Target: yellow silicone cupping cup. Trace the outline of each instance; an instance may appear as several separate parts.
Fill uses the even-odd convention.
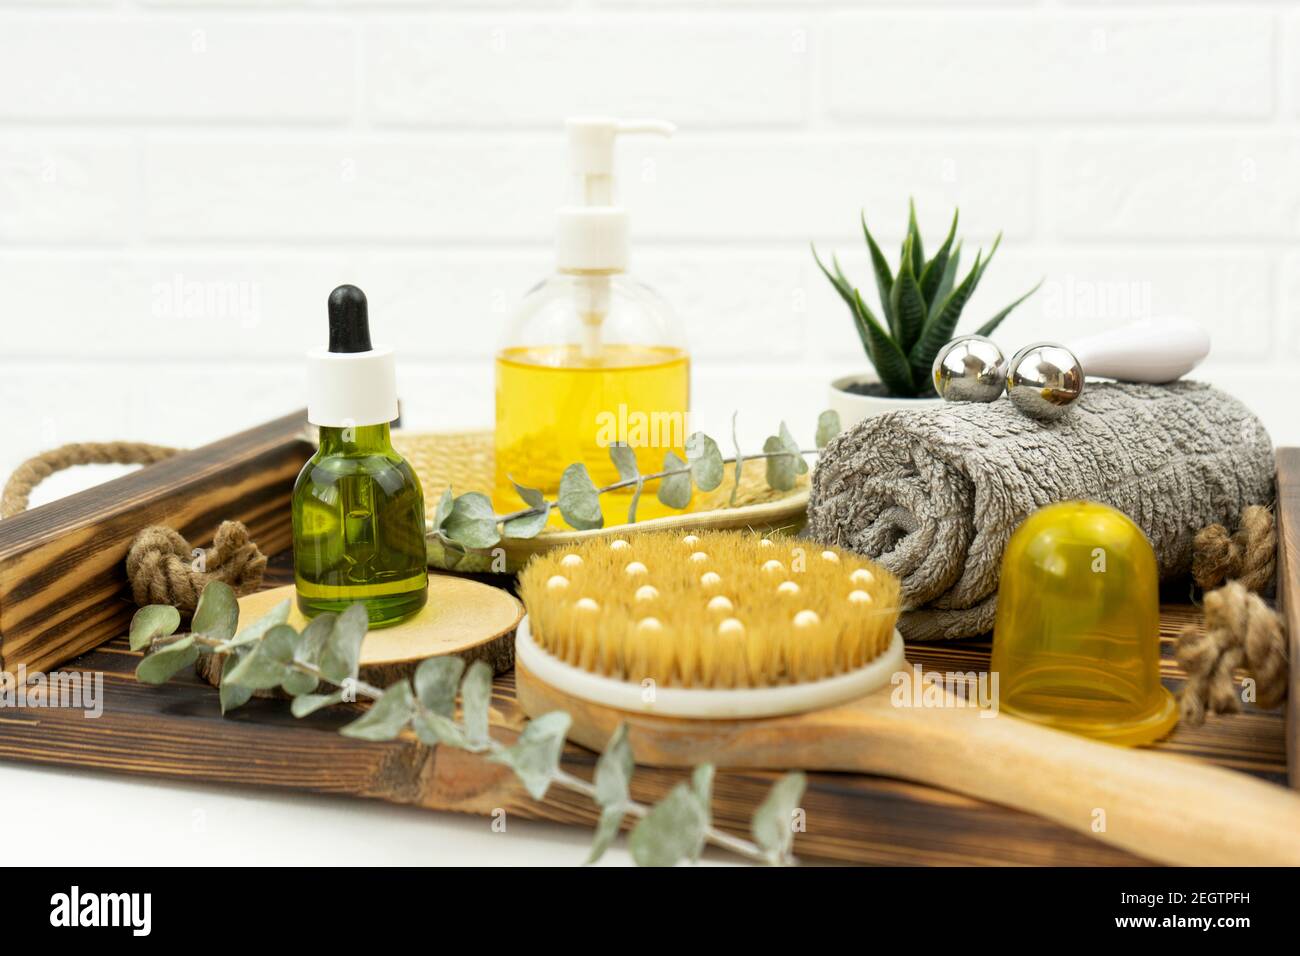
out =
[[[1012,535],[1003,557],[991,665],[999,680],[999,707],[1010,714],[1121,746],[1148,744],[1166,735],[1178,721],[1175,699],[1160,683],[1159,596],[1158,568],[1153,550],[1142,530],[1122,512],[1096,502],[1072,501],[1046,506],[1029,516]]]

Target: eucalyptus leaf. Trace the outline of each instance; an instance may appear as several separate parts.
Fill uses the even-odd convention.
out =
[[[788,454],[774,454],[785,452],[779,436],[769,436],[764,442],[763,451],[774,456],[766,458],[766,480],[769,487],[781,491],[788,491],[794,488],[796,483],[796,474],[793,460]]]
[[[465,666],[463,659],[455,656],[427,658],[417,668],[414,675],[414,688],[416,697],[426,709],[446,717],[454,716],[456,694]]]
[[[233,668],[243,655],[249,652],[245,649],[231,650],[223,663],[222,676],[219,688],[219,702],[223,716],[227,713],[245,705],[254,695],[254,689],[230,683],[226,679],[226,673]]]
[[[133,616],[129,631],[129,645],[132,650],[142,650],[149,647],[156,638],[169,636],[177,631],[181,621],[181,615],[174,606],[157,604],[140,608]]]
[[[593,863],[601,858],[617,834],[625,815],[629,799],[630,781],[635,768],[633,755],[628,738],[628,730],[625,722],[621,722],[614,732],[597,762],[594,776],[595,798],[602,809],[587,864]]]
[[[612,843],[618,833],[626,813],[625,805],[610,805],[602,808],[599,819],[596,826],[591,849],[584,865],[590,865],[599,861]]]
[[[530,721],[526,726],[514,745],[490,756],[490,760],[504,764],[512,768],[531,796],[538,801],[543,799],[558,768],[566,734],[571,722],[570,716],[562,711],[552,711]]]
[[[566,468],[561,477],[558,495],[558,506],[565,521],[572,527],[578,530],[588,530],[597,529],[603,526],[603,518],[599,502],[599,492],[590,477],[585,465],[581,463],[573,463]]]
[[[294,658],[297,662],[312,666],[319,666],[323,652],[331,637],[338,619],[338,615],[326,611],[311,619],[299,636],[295,647]]]
[[[686,462],[670,450],[665,454],[662,471],[675,473],[666,475],[660,479],[657,495],[660,502],[674,509],[685,509],[690,503],[692,492],[692,483],[691,472]]]
[[[285,624],[277,624],[269,629],[254,649],[255,653],[260,653],[269,659],[283,664],[287,664],[293,661],[295,649],[299,639],[299,634],[292,626]]]
[[[496,556],[490,551],[468,551],[441,535],[427,535],[426,540],[426,558],[430,567],[452,570],[464,573],[494,573],[498,569],[494,567]]]
[[[510,478],[513,487],[523,502],[531,508],[537,509],[547,507],[547,502],[544,494],[541,490],[522,485]]]
[[[311,694],[316,690],[319,684],[319,680],[316,676],[294,669],[290,669],[289,673],[282,683],[280,688],[288,695],[295,698],[299,696]]]
[[[291,713],[297,718],[303,718],[319,710],[342,702],[344,693],[341,689],[329,694],[306,694],[295,697],[291,704]]]
[[[544,502],[537,511],[514,518],[504,522],[502,528],[502,533],[504,537],[519,539],[526,539],[534,537],[545,528],[549,519],[550,505]]]
[[[223,685],[219,690],[219,699],[222,716],[245,705],[253,696],[253,689],[241,687],[234,685]]]
[[[638,505],[644,486],[644,480],[638,479],[629,502],[627,524],[635,524]]]
[[[290,625],[280,624],[271,628],[259,643],[247,646],[237,660],[228,660],[223,668],[222,683],[254,690],[275,688],[288,678],[291,672],[286,663],[292,659],[293,647],[298,635]]]
[[[637,478],[640,474],[635,453],[631,447],[624,443],[616,443],[608,446],[608,453],[619,474],[620,480],[627,481]]]
[[[255,620],[224,644],[223,650],[244,646],[261,640],[268,631],[275,626],[286,622],[290,614],[292,599],[286,598],[261,617]]]
[[[235,635],[239,616],[238,600],[232,588],[226,583],[219,581],[209,581],[202,590],[191,623],[191,631],[218,641],[228,641]]]
[[[772,456],[766,459],[766,476],[768,485],[776,490],[787,491],[795,487],[797,476],[807,472],[808,466],[786,425],[782,421],[779,434],[766,439],[762,450]]]
[[[808,473],[808,465],[802,454],[801,448],[783,420],[780,424],[778,436],[784,449],[795,456],[795,469],[799,475]]]
[[[629,838],[629,849],[636,863],[641,866],[671,866],[686,858],[693,858],[705,836],[707,824],[706,815],[694,790],[687,783],[680,783],[659,803],[654,806],[634,827]]]
[[[634,757],[628,738],[627,722],[620,722],[597,762],[594,777],[597,802],[603,807],[622,805],[628,801],[630,780],[634,771]]]
[[[137,667],[136,676],[142,683],[157,684],[164,683],[181,670],[193,664],[200,654],[193,635],[188,635],[145,656]]]
[[[463,561],[468,560],[469,556],[465,550],[440,533],[426,535],[426,558],[429,566],[447,569],[456,569]],[[483,553],[476,553],[475,557],[484,557]]]
[[[500,535],[497,529],[498,519],[489,496],[479,492],[466,492],[455,499],[451,513],[442,526],[442,533],[458,544],[471,549],[489,549],[500,541]]]
[[[449,486],[443,492],[436,506],[433,521],[433,528],[435,532],[441,531],[447,519],[451,515],[454,505],[454,499],[452,491]]]
[[[731,434],[735,455],[732,490],[729,499],[729,505],[735,508],[743,476],[743,467],[745,460],[737,435],[736,423],[738,412],[733,412],[731,423]]]
[[[715,768],[712,764],[706,763],[695,767],[692,773],[691,787],[704,814],[704,823],[706,828],[711,825],[711,811],[712,791],[715,774]],[[702,834],[700,840],[691,856],[693,862],[698,859],[703,850],[705,841]]]
[[[815,441],[817,449],[823,449],[841,432],[841,422],[838,412],[833,409],[826,409],[819,415],[816,430]]]
[[[798,807],[806,786],[806,776],[799,771],[784,776],[774,784],[767,796],[755,812],[751,824],[751,831],[756,843],[763,849],[771,863],[778,864],[788,861],[794,837],[793,814]]]
[[[425,711],[417,711],[412,720],[412,726],[419,740],[428,746],[437,746],[441,744],[469,750],[477,749],[471,746],[462,728],[451,719],[441,714]]]
[[[359,602],[351,605],[338,615],[321,651],[319,667],[324,677],[334,683],[340,684],[349,679],[354,679],[358,674],[360,648],[368,629],[368,618],[365,605]]]
[[[712,491],[722,483],[724,476],[724,463],[717,443],[707,434],[697,431],[688,437],[685,444],[685,450],[695,485],[703,491]]]
[[[696,766],[692,773],[692,788],[697,798],[707,813],[711,805],[712,795],[712,788],[715,775],[715,768],[713,764],[706,763]]]
[[[493,675],[492,668],[483,661],[476,661],[468,669],[461,684],[461,695],[463,724],[467,741],[472,748],[480,749],[488,745],[490,738],[489,730],[491,689]]]
[[[412,720],[414,705],[414,699],[410,682],[404,679],[385,690],[381,697],[373,703],[361,717],[341,728],[339,733],[348,737],[373,741],[391,740],[397,737]]]

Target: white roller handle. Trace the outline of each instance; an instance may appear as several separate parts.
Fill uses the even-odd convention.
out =
[[[1145,320],[1065,343],[1078,360],[1086,376],[1116,379],[1120,381],[1158,384],[1177,380],[1191,371],[1209,354],[1210,337],[1198,323],[1180,317]]]

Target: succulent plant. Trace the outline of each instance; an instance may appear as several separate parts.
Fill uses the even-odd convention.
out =
[[[955,211],[948,235],[932,258],[926,260],[913,203],[909,200],[909,223],[901,248],[899,268],[894,273],[868,229],[864,213],[861,224],[871,258],[884,321],[879,320],[863,300],[858,290],[845,276],[836,258],[832,257],[833,270],[827,269],[813,247],[816,263],[848,305],[865,352],[887,390],[895,397],[922,397],[932,394],[931,366],[939,350],[951,339],[962,313],[1001,241],[999,232],[987,257],[978,251],[973,266],[964,279],[956,283],[962,242],[955,237],[959,214]],[[1038,289],[1041,282],[993,316],[976,331],[981,335],[990,335],[1009,313]]]

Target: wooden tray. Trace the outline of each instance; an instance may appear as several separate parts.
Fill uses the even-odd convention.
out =
[[[82,656],[64,670],[104,671],[104,715],[86,720],[79,711],[33,709],[0,711],[0,758],[205,782],[360,796],[433,809],[487,815],[499,807],[522,817],[594,826],[595,807],[583,797],[555,789],[540,805],[529,799],[506,768],[446,747],[433,750],[409,743],[368,743],[338,736],[336,729],[356,715],[352,708],[340,708],[296,722],[284,701],[256,700],[223,720],[214,688],[190,675],[159,687],[138,684],[132,676],[139,657],[121,638]],[[949,793],[889,779],[847,774],[809,774],[808,832],[797,836],[796,851],[802,858],[870,864],[945,864],[1126,865],[1144,862],[1127,853],[1032,816]],[[1251,711],[1229,718],[1210,718],[1202,728],[1181,728],[1158,748],[1206,760],[1281,783],[1286,775],[1283,719],[1280,712]],[[776,774],[754,771],[719,771],[715,787],[715,815],[719,826],[741,835]],[[928,669],[965,672],[987,667],[990,645],[980,640],[909,646],[909,659]],[[492,714],[494,733],[509,741],[526,721],[514,698],[513,673],[496,680]],[[1172,640],[1183,624],[1197,619],[1195,609],[1171,605],[1162,609],[1163,677],[1174,690],[1184,679],[1172,657]],[[632,791],[637,800],[655,801],[686,775],[680,771],[637,768]],[[565,768],[586,778],[592,774],[596,754],[571,745],[565,751]],[[290,579],[283,555],[273,562],[268,586]]]
[[[223,720],[214,689],[191,675],[159,688],[137,684],[133,675],[139,657],[120,636],[95,648],[105,637],[122,633],[133,609],[122,588],[121,559],[74,563],[95,553],[95,528],[104,520],[110,548],[122,548],[142,522],[171,520],[197,544],[225,517],[244,517],[267,550],[288,545],[287,497],[294,473],[312,449],[300,440],[300,413],[0,524],[0,622],[13,666],[25,660],[47,668],[90,647],[63,670],[101,671],[105,676],[103,717],[88,721],[79,711],[54,709],[0,710],[0,759],[239,785],[359,796],[437,809],[489,815],[494,809],[591,828],[596,818],[592,803],[567,792],[554,790],[543,804],[531,801],[505,768],[452,749],[430,750],[410,742],[371,743],[343,738],[334,731],[355,715],[345,707],[296,722],[283,701],[257,700]],[[798,836],[795,849],[803,858],[880,864],[1129,864],[1142,862],[1129,854],[1030,815],[905,782],[857,775],[809,774],[808,832]],[[1245,713],[1178,730],[1158,747],[1282,783],[1287,779],[1287,747],[1295,756],[1297,709],[1263,712],[1249,707]],[[1300,449],[1279,451],[1280,600],[1290,618],[1293,662],[1300,630]],[[752,771],[719,771],[713,808],[719,826],[741,834],[775,774]],[[981,640],[910,646],[909,659],[931,670],[966,672],[987,667],[990,646]],[[1200,619],[1196,609],[1174,603],[1162,608],[1163,679],[1175,691],[1185,678],[1172,657],[1172,642],[1183,625]],[[507,740],[524,725],[510,673],[496,680],[492,718],[496,733]],[[639,800],[655,801],[685,776],[679,771],[637,768],[632,793]],[[590,777],[596,755],[572,745],[565,750],[566,768]],[[292,581],[284,554],[272,560],[267,587]],[[1292,785],[1299,783],[1292,758]]]

